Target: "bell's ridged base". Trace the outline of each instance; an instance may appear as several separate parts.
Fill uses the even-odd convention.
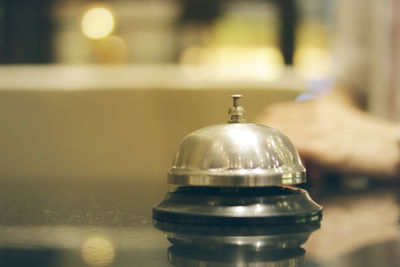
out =
[[[248,188],[185,187],[179,187],[175,190],[168,193],[163,201],[153,209],[154,226],[165,233],[172,244],[194,244],[237,245],[269,247],[297,247],[304,243],[312,232],[319,228],[322,215],[322,208],[311,199],[305,190],[292,187],[276,187]]]

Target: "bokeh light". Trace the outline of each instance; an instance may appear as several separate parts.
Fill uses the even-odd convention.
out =
[[[112,33],[115,26],[115,20],[113,15],[111,11],[104,7],[95,7],[88,10],[84,15],[82,19],[81,25],[83,33],[88,37],[92,39],[100,39],[105,37]]]
[[[186,65],[205,66],[214,68],[214,77],[229,80],[231,79],[254,80],[275,81],[281,77],[284,67],[284,62],[283,57],[278,48],[274,47],[220,47],[208,48],[195,46],[197,47],[190,47],[183,52],[180,57],[180,65]]]
[[[85,241],[82,247],[82,256],[84,260],[88,265],[95,266],[106,266],[113,262],[115,254],[113,245],[108,239],[101,237],[91,237]]]

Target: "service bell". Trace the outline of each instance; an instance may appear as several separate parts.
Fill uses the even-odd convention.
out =
[[[186,136],[179,145],[172,166],[168,172],[168,183],[178,185],[177,189],[168,193],[163,201],[153,208],[154,226],[165,233],[172,243],[190,243],[196,240],[209,241],[217,236],[225,236],[229,233],[234,233],[234,237],[218,239],[225,243],[234,243],[243,236],[257,236],[257,240],[262,236],[268,237],[272,234],[310,233],[319,227],[322,216],[322,208],[311,199],[307,191],[291,186],[306,182],[306,171],[294,146],[286,136],[277,130],[269,127],[246,122],[243,107],[239,106],[240,95],[233,95],[233,105],[229,110],[229,119],[227,124],[214,125],[199,129]],[[251,244],[251,237],[247,243]]]

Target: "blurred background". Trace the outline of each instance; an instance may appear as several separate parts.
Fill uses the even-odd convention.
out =
[[[361,162],[358,167],[371,167],[377,162],[386,167],[396,161],[398,138],[386,133],[387,123],[373,119],[341,99],[326,100],[308,108],[313,102],[298,102],[330,93],[341,78],[347,90],[363,103],[359,105],[373,115],[400,120],[400,81],[396,72],[400,67],[400,53],[395,49],[400,43],[400,5],[394,0],[76,0],[0,0],[0,234],[0,266],[11,254],[11,260],[20,259],[32,266],[72,266],[71,262],[85,261],[87,266],[104,266],[113,263],[115,246],[116,264],[155,261],[150,266],[159,266],[166,258],[167,241],[150,227],[152,206],[162,199],[167,189],[166,178],[179,142],[190,132],[205,126],[227,122],[231,94],[244,94],[242,101],[248,122],[259,122],[267,107],[276,107],[275,122],[279,126],[282,121],[292,133],[304,134],[305,148],[315,146],[317,153],[312,159],[315,163],[327,155],[340,160],[323,172],[306,164],[310,184],[305,185],[312,197],[324,206],[323,226],[306,245],[307,256],[328,264],[309,264],[305,266],[398,266],[398,191],[394,186],[380,190],[378,183],[368,181],[363,174],[344,179],[336,172],[348,163]],[[46,248],[36,264],[29,255],[38,248]],[[95,260],[106,259],[93,265],[90,251],[95,252]],[[300,112],[296,104],[303,105],[307,109]],[[67,254],[56,254],[60,246]],[[27,248],[25,255],[15,247]],[[131,227],[119,231],[120,226]],[[354,260],[350,251],[356,251]],[[71,250],[78,248],[76,256]]]
[[[330,57],[330,44],[329,35],[335,0],[286,0],[282,1],[266,0],[203,1],[179,0],[108,0],[102,1],[80,0],[41,0],[37,1],[19,0],[12,1],[2,0],[0,6],[1,44],[0,63],[20,63],[99,64],[168,63],[199,65],[252,66],[257,65],[259,77],[270,80],[277,79],[284,65],[293,65],[306,77],[311,77],[305,61],[310,65],[320,66],[319,75],[328,74]]]
[[[180,140],[191,131],[210,124],[225,123],[230,102],[228,96],[233,93],[245,94],[243,102],[249,121],[253,121],[263,108],[272,103],[297,99],[298,95],[317,90],[330,83],[334,72],[333,56],[335,31],[332,23],[336,8],[335,0],[219,0],[114,0],[100,1],[78,0],[0,0],[0,177],[65,178],[116,178],[127,179],[139,177],[165,183],[165,176]]]

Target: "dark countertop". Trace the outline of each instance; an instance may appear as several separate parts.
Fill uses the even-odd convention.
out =
[[[300,248],[279,252],[260,251],[251,253],[235,250],[223,251],[215,250],[210,254],[200,249],[180,250],[174,247],[164,238],[163,234],[152,227],[151,210],[153,206],[162,200],[166,191],[174,187],[163,184],[135,179],[130,181],[112,180],[50,180],[13,178],[0,180],[0,266],[89,266],[169,266],[234,266],[234,263],[255,262],[276,266],[291,262],[292,266],[400,266],[400,240],[398,218],[397,188],[389,186],[343,194],[334,194],[328,197],[317,197],[317,202],[324,205],[322,227],[311,235],[308,241]]]

